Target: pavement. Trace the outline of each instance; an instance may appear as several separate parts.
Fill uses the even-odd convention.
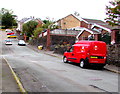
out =
[[[3,93],[10,92],[8,93],[12,93],[15,92],[13,93],[17,92],[16,93],[20,92],[18,85],[15,80],[11,70],[4,58],[3,57],[1,61],[3,62],[1,63],[0,64],[2,72],[0,74],[2,76],[1,79],[2,77],[1,81],[2,87],[1,86],[1,91],[0,92]]]
[[[11,66],[7,63],[7,59],[6,61],[3,57],[2,60],[2,91],[0,87],[0,93],[1,91],[4,92],[26,92],[22,85],[22,84],[19,80],[19,78],[17,78],[15,73],[12,69]],[[36,47],[28,44],[27,46],[37,52],[45,53],[45,54],[49,55],[62,59],[63,55],[57,54],[52,51],[44,50],[40,50]],[[120,74],[119,68],[114,65],[109,65],[107,64],[104,68],[109,71]]]

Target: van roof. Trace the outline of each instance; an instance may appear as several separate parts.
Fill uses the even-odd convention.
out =
[[[96,43],[106,43],[102,41],[79,41],[74,44],[83,44]]]
[[[88,44],[75,44],[72,46],[91,46]]]

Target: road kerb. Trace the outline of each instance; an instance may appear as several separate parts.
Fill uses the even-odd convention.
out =
[[[21,93],[26,94],[27,94],[27,93],[19,79],[15,72],[14,72],[12,68],[6,59],[3,57],[4,61],[5,60],[11,71],[13,76],[17,83]]]
[[[62,59],[63,58],[52,54],[51,54],[44,52],[44,54],[49,55],[55,57]]]
[[[113,70],[111,69],[105,68],[106,70],[116,73],[120,74],[120,72],[118,71]]]

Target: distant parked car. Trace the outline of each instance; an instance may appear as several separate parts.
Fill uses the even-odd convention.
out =
[[[17,36],[13,34],[14,35],[8,35],[7,38],[17,38]]]
[[[12,30],[8,29],[4,30],[7,32],[12,32]]]
[[[7,35],[11,35],[16,34],[14,32],[11,32],[7,33]]]
[[[26,46],[26,44],[24,40],[19,40],[18,45],[21,46]]]
[[[12,45],[12,41],[10,40],[5,40],[5,45]]]

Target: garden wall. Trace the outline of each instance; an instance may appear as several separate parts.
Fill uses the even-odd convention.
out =
[[[112,64],[118,66],[120,66],[120,44],[115,44],[113,45],[107,45],[107,51],[108,49],[107,54],[107,60],[108,64]]]
[[[36,46],[43,45],[45,48],[46,44],[47,37],[43,37],[38,39],[33,39],[29,40],[29,44],[32,45]]]
[[[74,37],[66,37],[68,38],[60,36],[59,37],[57,36],[52,36],[51,39],[52,40],[51,43],[50,50],[56,52],[54,53],[62,54],[67,50],[69,46],[70,46],[75,42],[72,42],[76,40],[75,39]],[[120,66],[120,44],[116,44],[112,45],[107,45],[107,62],[108,64],[112,64],[118,66]],[[47,39],[45,36],[44,38],[36,39],[30,41],[30,44],[33,45],[37,46],[42,45],[43,45],[45,49],[46,47],[46,39]]]

